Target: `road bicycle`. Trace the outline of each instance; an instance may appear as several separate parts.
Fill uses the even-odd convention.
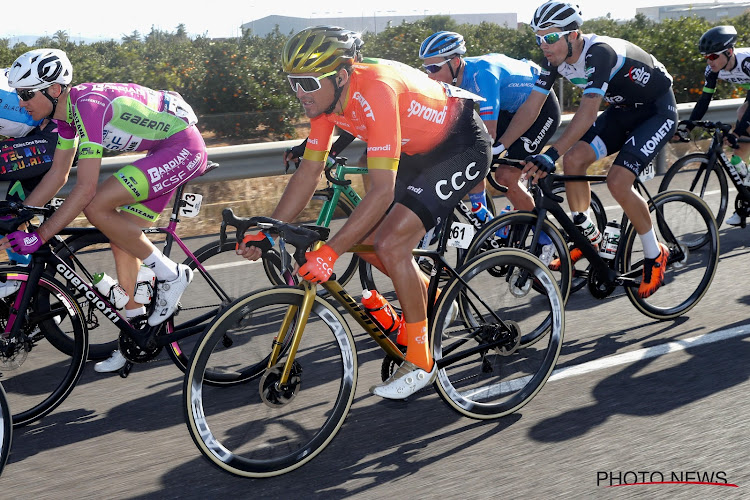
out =
[[[150,237],[159,239],[163,237],[163,254],[176,260],[181,260],[195,271],[194,280],[188,292],[182,296],[178,315],[169,320],[168,329],[198,333],[209,319],[222,307],[249,290],[247,282],[238,277],[237,270],[249,263],[236,257],[234,243],[220,244],[217,238],[192,253],[176,232],[181,219],[192,219],[200,213],[203,196],[185,192],[186,185],[182,185],[176,191],[172,210],[167,226],[143,228],[143,232]],[[94,273],[103,271],[112,276],[117,276],[108,238],[95,227],[67,228],[59,233],[67,239],[58,239],[54,249],[56,255],[63,260],[85,280],[91,284]],[[78,302],[84,313],[89,334],[90,345],[88,358],[94,360],[105,359],[117,347],[120,339],[120,328],[104,317],[104,312],[85,298],[84,293],[69,283],[69,279],[59,274],[55,261],[48,271],[59,275],[58,279],[69,284],[71,294]],[[186,363],[186,352],[191,351],[192,345],[185,347],[176,342],[166,350],[174,362],[183,370]],[[47,332],[62,351],[73,352],[70,340],[60,332]],[[126,377],[133,363],[128,363],[119,373]],[[204,174],[218,167],[216,163],[210,162]],[[126,344],[134,355],[134,347],[125,339]],[[268,265],[275,260],[271,254],[267,259]]]
[[[735,198],[734,207],[741,220],[741,227],[746,227],[746,219],[750,212],[750,187],[744,185],[743,180],[724,152],[724,141],[731,134],[732,125],[719,122],[699,121],[691,123],[696,127],[710,133],[712,137],[710,145],[705,152],[691,153],[677,160],[666,172],[658,190],[665,191],[672,189],[686,189],[694,193],[704,200],[710,208],[716,220],[717,226],[721,226],[727,211],[729,199],[729,186],[727,178],[729,178],[737,192]],[[739,142],[748,142],[750,139],[740,137]]]
[[[334,278],[321,285],[329,292],[329,300],[316,294],[316,286],[304,280],[298,287],[281,286],[245,295],[222,312],[208,327],[193,353],[183,386],[186,421],[191,436],[203,455],[222,470],[243,477],[268,477],[288,472],[302,466],[323,450],[340,428],[352,404],[357,383],[358,359],[351,328],[334,304],[340,306],[380,346],[386,357],[400,362],[404,356],[399,349]],[[484,253],[455,271],[438,251],[415,249],[414,254],[434,258],[436,272],[428,288],[430,345],[438,370],[434,385],[441,398],[453,409],[466,416],[478,419],[498,418],[518,410],[540,390],[553,369],[560,350],[564,327],[564,312],[560,292],[548,269],[535,256],[513,248]],[[295,247],[294,262],[304,263],[304,252],[311,244],[327,239],[328,228],[294,226],[266,218],[237,219],[229,209],[224,214],[225,224],[236,227],[239,240],[247,229],[258,226],[279,235],[280,240]],[[215,388],[205,385],[206,366],[224,366],[228,373],[260,366],[255,378],[240,386]],[[539,341],[527,349],[518,348],[522,338],[530,334]],[[438,295],[438,284],[444,269],[453,277]],[[229,349],[222,345],[221,338],[229,333],[236,341]],[[453,322],[449,316],[454,301],[461,312]],[[503,277],[490,276],[488,269],[505,269]],[[284,268],[293,261],[288,252],[281,258]],[[357,246],[352,251],[372,250]]]
[[[177,198],[169,227],[147,229],[147,233],[158,232],[167,234],[166,255],[172,243],[176,243],[188,257],[189,264],[196,272],[189,291],[183,297],[193,296],[202,304],[189,315],[190,309],[180,311],[178,315],[155,327],[148,326],[144,319],[148,316],[126,320],[107,297],[99,293],[91,283],[92,274],[81,261],[78,254],[69,251],[62,257],[53,246],[58,244],[52,240],[33,253],[30,266],[0,269],[0,283],[20,282],[10,290],[18,290],[0,299],[0,324],[4,329],[0,342],[0,368],[2,380],[14,411],[13,422],[16,427],[28,424],[54,410],[72,390],[81,374],[89,348],[89,327],[109,343],[113,335],[122,353],[130,362],[141,363],[155,359],[164,347],[177,366],[184,370],[187,364],[187,354],[192,347],[190,337],[202,332],[209,320],[239,295],[230,295],[229,286],[247,292],[248,286],[234,267],[227,268],[231,281],[220,280],[207,270],[206,260],[223,252],[232,256],[232,263],[242,263],[233,251],[235,244],[215,242],[192,254],[174,231],[181,198]],[[13,217],[0,221],[0,231],[6,234],[37,216],[48,217],[54,212],[54,207],[29,207],[4,201],[0,206],[0,215]],[[221,370],[213,377],[209,368],[206,383],[223,385],[241,382],[247,375],[237,372],[230,378]],[[233,340],[228,335],[223,342],[230,346]],[[99,237],[99,232],[87,232],[94,237]],[[40,353],[29,356],[32,350]]]
[[[579,248],[591,265],[585,277],[588,287],[593,296],[601,300],[609,296],[618,287],[623,287],[629,299],[640,312],[655,319],[664,320],[682,315],[697,304],[709,288],[718,265],[719,249],[718,229],[710,209],[701,198],[687,191],[665,191],[652,197],[639,176],[635,181],[635,186],[647,199],[653,227],[658,239],[668,247],[670,254],[667,264],[664,286],[648,298],[638,296],[644,258],[640,239],[624,212],[619,223],[620,229],[619,243],[612,259],[604,259],[572,221],[560,205],[561,198],[552,193],[551,187],[557,181],[605,181],[605,175],[564,175],[550,174],[539,181],[535,197],[536,209],[532,212],[518,212],[504,215],[492,221],[474,239],[468,251],[469,258],[495,246],[513,246],[535,253],[539,251],[538,232],[543,229],[556,242],[563,238],[556,226],[547,219],[548,214],[563,228],[571,246]],[[566,244],[558,254],[562,262],[570,260],[569,249]],[[509,232],[508,238],[498,242],[496,232],[505,227]],[[571,277],[561,272],[562,290]]]

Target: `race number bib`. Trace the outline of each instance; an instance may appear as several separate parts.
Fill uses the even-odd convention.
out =
[[[645,167],[639,175],[640,181],[645,182],[655,177],[655,166],[653,160]]]
[[[454,222],[450,229],[449,239],[447,241],[447,245],[464,249],[468,248],[475,234],[475,229],[473,225],[458,222]]]
[[[198,194],[188,193],[184,193],[182,197],[182,205],[179,210],[179,215],[183,217],[191,218],[195,217],[199,214],[201,206],[202,200],[202,195]]]

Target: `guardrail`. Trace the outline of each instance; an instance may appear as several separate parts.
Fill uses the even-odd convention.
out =
[[[221,167],[193,182],[197,183],[225,181],[240,179],[263,177],[285,174],[281,159],[283,152],[288,148],[301,142],[297,140],[208,148],[209,159],[219,163]],[[729,99],[712,102],[704,118],[708,120],[735,123],[737,109],[745,99]],[[120,168],[142,156],[129,155],[103,159],[100,179],[107,178]],[[345,156],[351,159],[358,159],[365,150],[365,143],[356,139],[345,151]],[[695,103],[678,104],[679,119],[687,119]],[[552,140],[559,136],[573,117],[573,114],[563,116],[561,125]],[[66,195],[75,182],[75,167],[66,185],[59,194]],[[657,158],[657,172],[664,172],[663,156],[660,162]]]

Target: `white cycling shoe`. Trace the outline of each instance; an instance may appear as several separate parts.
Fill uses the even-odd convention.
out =
[[[193,271],[187,265],[179,264],[177,270],[179,275],[174,280],[159,282],[157,288],[155,299],[155,307],[153,312],[148,319],[148,325],[152,326],[156,326],[162,323],[171,317],[177,308],[180,299],[183,293],[193,278]]]
[[[128,361],[120,351],[116,349],[108,359],[99,362],[95,364],[94,368],[96,372],[102,373],[106,373],[113,372],[120,370]]]
[[[741,223],[741,219],[739,215],[735,212],[731,217],[725,220],[726,224],[733,226],[739,226]]]
[[[437,364],[433,363],[432,371],[428,372],[412,363],[408,361],[404,361],[397,371],[393,373],[389,379],[382,383],[369,388],[371,393],[378,396],[389,399],[405,399],[433,382],[437,375]]]

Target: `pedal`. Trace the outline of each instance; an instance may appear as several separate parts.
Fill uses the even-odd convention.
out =
[[[119,376],[122,378],[127,378],[133,366],[133,363],[129,361],[126,361],[125,365],[121,368],[118,371]]]

